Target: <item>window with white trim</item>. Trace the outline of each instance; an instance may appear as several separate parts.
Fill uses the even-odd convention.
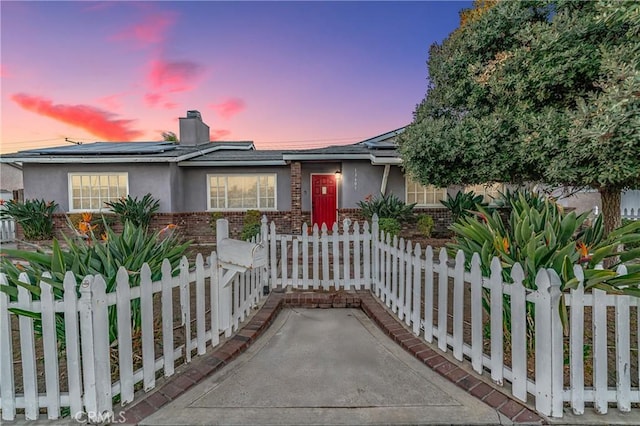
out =
[[[416,203],[417,206],[435,206],[442,207],[440,201],[447,199],[447,188],[440,188],[430,185],[425,186],[412,180],[411,178],[407,177],[405,182],[406,194],[406,203],[409,204]]]
[[[69,198],[70,202],[69,207],[69,211],[99,211],[105,208],[104,203],[108,201],[114,201],[120,198],[128,196],[128,173],[108,173],[69,173],[68,177],[69,187]]]
[[[246,210],[250,209],[269,210],[276,210],[276,173],[273,174],[245,174],[211,175],[207,175],[208,203],[208,210]]]
[[[498,183],[488,185],[484,184],[467,186],[464,188],[464,192],[469,192],[473,191],[477,195],[482,195],[484,203],[493,204],[495,199],[500,198],[500,193],[504,191],[504,184]]]

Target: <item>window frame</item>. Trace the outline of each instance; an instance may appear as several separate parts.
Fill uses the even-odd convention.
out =
[[[434,191],[444,191],[445,198],[439,200],[438,203],[429,204],[425,203],[426,204],[417,203],[415,207],[422,208],[435,208],[433,207],[441,208],[445,208],[439,201],[443,201],[449,198],[448,189],[444,188],[437,187],[434,185],[428,185],[434,188]],[[408,200],[409,198],[409,185],[417,185],[423,188],[423,192],[425,200],[427,199],[427,186],[423,185],[407,176],[405,176],[405,203],[409,204]]]
[[[121,197],[110,199],[102,201],[102,205],[100,209],[82,208],[75,208],[74,204],[73,187],[73,178],[77,176],[88,176],[92,177],[109,176],[116,176],[119,178],[124,176],[126,181],[124,196],[128,196],[130,192],[129,183],[129,172],[67,172],[68,182],[68,189],[69,211],[70,213],[83,212],[98,212],[109,211],[111,210],[104,206],[104,202],[114,200]],[[79,199],[83,199],[82,194]]]
[[[269,173],[208,173],[206,176],[206,187],[207,211],[232,212],[244,212],[249,210],[270,211],[277,211],[278,205],[278,187],[277,183],[278,179],[278,174],[274,172]],[[261,206],[242,208],[235,208],[225,207],[221,208],[217,207],[212,207],[211,198],[211,177],[225,177],[225,192],[224,197],[226,206],[229,206],[228,191],[228,177],[254,177],[257,179],[261,177],[273,177],[273,189],[274,207],[259,207]],[[260,198],[260,187],[258,184],[258,191],[256,199],[258,205],[259,204]]]

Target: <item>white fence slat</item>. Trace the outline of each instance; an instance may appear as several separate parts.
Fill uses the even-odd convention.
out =
[[[323,283],[322,287],[324,289],[328,289],[328,284],[326,284],[326,288],[324,283],[329,283],[329,269],[330,271],[329,262],[328,235],[328,229],[326,223],[323,223],[321,229],[322,256],[322,279],[321,283]],[[335,274],[334,279],[335,281]]]
[[[189,275],[189,264],[186,256],[183,256],[181,260],[179,268],[180,268],[179,276],[180,284],[180,296],[181,318],[181,324],[184,330],[185,360],[188,364],[191,360],[191,317],[190,298]]]
[[[343,255],[342,259],[343,267],[343,280],[342,282],[345,290],[350,290],[351,276],[350,267],[351,263],[350,254],[350,243],[349,224],[349,220],[345,219],[343,222],[343,228],[342,241]]]
[[[381,291],[380,284],[382,281],[381,264],[380,239],[380,235],[377,214],[373,215],[371,227],[371,244],[372,266],[370,286],[373,286],[376,296],[380,298],[381,296]]]
[[[493,382],[502,385],[503,383],[503,364],[504,360],[503,333],[503,294],[502,269],[498,258],[494,257],[491,262],[490,291],[491,321],[490,319],[491,337],[491,378]]]
[[[45,367],[46,405],[48,419],[57,419],[60,414],[60,393],[58,363],[58,349],[56,331],[56,320],[54,310],[54,297],[51,285],[41,281],[40,286],[41,292],[40,296],[41,308],[42,330],[42,337]],[[50,273],[46,272],[43,275],[44,278],[51,278]]]
[[[14,421],[16,412],[13,363],[13,347],[10,314],[8,310],[9,300],[9,295],[0,290],[0,342],[2,342],[2,347],[0,347],[0,377],[3,377],[0,381],[0,392],[1,402],[0,407],[2,410],[2,420],[9,421]],[[8,281],[5,273],[0,273],[0,286],[8,285]]]
[[[447,263],[448,259],[447,253],[445,248],[441,248],[439,257],[438,274],[438,303],[437,307],[438,311],[438,348],[444,352],[447,352],[447,340],[448,294],[448,267]]]
[[[219,337],[220,327],[219,314],[220,308],[219,287],[221,271],[218,265],[217,253],[213,251],[210,256],[209,266],[210,278],[210,308],[211,340],[211,346],[216,347],[219,343],[220,339]]]
[[[406,267],[405,256],[405,242],[404,238],[400,238],[397,253],[397,271],[394,271],[394,276],[397,276],[394,295],[397,295],[396,301],[397,312],[398,318],[402,321],[404,320],[405,310],[405,289],[406,285],[405,278]]]
[[[454,278],[453,301],[453,355],[457,360],[462,361],[463,357],[463,331],[464,299],[464,286],[465,258],[462,250],[458,250],[455,260]]]
[[[155,343],[153,317],[153,296],[151,270],[148,264],[144,263],[140,272],[141,282],[140,286],[141,290],[141,296],[140,300],[141,308],[141,319],[142,358],[143,380],[143,388],[146,392],[155,387]]]
[[[622,412],[627,412],[631,411],[631,403],[630,399],[631,389],[630,372],[631,374],[630,351],[630,321],[629,296],[616,296],[615,315],[616,357],[616,399],[618,410]]]
[[[527,345],[526,290],[523,284],[525,276],[521,264],[517,263],[512,266],[511,277],[514,283],[510,285],[511,293],[510,297],[511,315],[511,346],[512,392],[515,397],[525,402],[527,399]]]
[[[392,246],[390,250],[391,266],[390,292],[391,308],[394,313],[398,313],[398,269],[399,255],[398,257],[399,249],[399,241],[397,236],[393,236],[393,241]]]
[[[312,252],[313,262],[312,266],[313,280],[313,287],[315,291],[320,288],[319,266],[320,258],[319,232],[317,224],[314,224],[312,231]]]
[[[275,222],[271,222],[269,229],[270,229],[269,236],[269,257],[270,261],[271,283],[271,288],[276,288],[277,284],[277,246],[276,227]],[[221,325],[225,330],[227,324],[221,319]],[[220,288],[221,294],[222,297],[223,290],[224,289]],[[221,301],[224,300],[221,296]]]
[[[430,343],[433,341],[434,334],[433,331],[433,316],[434,282],[433,251],[432,247],[430,245],[426,247],[425,256],[424,295],[424,332],[425,340]]]
[[[422,273],[421,246],[418,242],[414,248],[413,261],[413,275],[412,316],[413,333],[417,336],[420,334],[421,302],[421,293]]]
[[[391,248],[391,239],[390,234],[386,233],[386,243],[382,247],[384,251],[385,264],[384,265],[384,281],[383,288],[386,306],[390,308],[392,303],[391,296],[391,278],[392,270],[391,263],[392,265]]]
[[[281,270],[282,284],[282,288],[286,288],[288,284],[288,260],[287,239],[283,236],[281,236],[281,242],[280,240],[281,250]],[[237,329],[237,324],[236,327]]]
[[[608,400],[607,396],[608,386],[607,382],[608,378],[607,365],[607,317],[606,292],[595,288],[592,292],[593,298],[592,316],[593,320],[593,385],[595,394],[594,397],[594,407],[597,413],[602,414],[606,414],[608,410]]]
[[[371,279],[375,268],[374,263],[373,265],[374,260],[371,254],[372,237],[370,233],[369,226],[369,222],[364,222],[363,227],[363,242],[362,246],[363,262],[363,271],[364,279],[363,283],[365,289],[371,289]]]
[[[25,416],[26,420],[37,420],[39,413],[39,409],[35,347],[33,319],[23,315],[19,315],[20,339],[20,344],[21,352],[23,381],[25,404]],[[31,293],[22,286],[18,286],[18,308],[31,312]],[[19,280],[24,283],[30,283],[27,274],[23,272],[19,276]]]
[[[198,355],[204,355],[206,352],[206,344],[205,299],[206,295],[205,288],[205,276],[204,259],[201,253],[198,253],[196,257],[195,269],[196,279],[195,285],[196,293],[196,327],[197,349]]]
[[[82,376],[80,350],[80,341],[78,317],[79,310],[75,275],[69,271],[64,276],[63,284],[64,288],[63,299],[65,334],[65,348],[67,364],[67,376],[68,390],[70,405],[70,415],[73,417],[83,410],[82,399]]]
[[[299,237],[294,237],[292,241],[292,288],[299,288]]]
[[[308,234],[309,230],[307,225],[305,222],[302,227],[302,286],[303,290],[308,290],[309,286],[309,243]]]
[[[85,412],[90,412],[97,413],[96,377],[95,368],[95,364],[96,360],[95,355],[94,336],[92,308],[91,291],[94,281],[93,276],[87,276],[83,280],[80,286],[80,299],[78,305],[80,316],[82,366],[84,390],[83,396],[84,400]]]
[[[239,283],[240,287],[239,298],[240,298],[238,318],[240,323],[244,322],[246,313],[247,288],[246,290],[247,282],[247,278],[250,273],[250,269],[244,273],[239,274]]]
[[[332,251],[333,262],[332,263],[332,273],[335,289],[339,290],[341,286],[340,271],[340,243],[338,223],[334,222],[332,229],[331,239]]]
[[[126,269],[121,266],[118,271],[116,277],[116,286],[118,338],[118,345],[119,367],[121,404],[124,405],[134,400],[133,360],[131,320],[131,294],[128,274]]]
[[[405,295],[404,300],[400,301],[404,304],[404,311],[405,323],[408,327],[411,325],[412,311],[411,299],[413,294],[412,287],[413,283],[412,274],[412,270],[413,262],[412,255],[413,253],[411,241],[408,241],[405,248],[406,250],[405,257],[406,269],[403,287],[405,288]]]
[[[362,276],[361,241],[360,226],[358,222],[355,222],[353,229],[353,241],[354,259],[353,263],[354,267],[353,281],[355,284],[357,290],[362,289]]]
[[[233,290],[232,294],[233,298],[233,311],[232,315],[233,321],[232,320],[233,327],[233,331],[237,331],[239,326],[240,312],[240,308],[239,307],[241,303],[240,298],[240,292],[241,274],[236,274],[233,280]],[[285,285],[283,282],[283,288]]]
[[[563,342],[563,331],[559,311],[559,306],[561,299],[561,290],[562,283],[558,274],[552,269],[547,269],[551,285],[550,290],[551,312],[550,322],[551,324],[551,343],[550,347],[552,355],[551,372],[553,378],[563,378],[564,353]],[[552,406],[551,417],[562,417],[563,407],[563,380],[558,379],[552,381]]]
[[[112,413],[112,399],[111,382],[110,359],[109,325],[106,292],[106,284],[103,276],[97,275],[94,279],[91,289],[91,294],[93,315],[94,341],[93,340],[95,363],[96,392],[97,412],[102,413]]]
[[[162,322],[163,363],[164,365],[164,376],[168,377],[174,374],[174,369],[173,314],[172,277],[172,269],[169,261],[165,259],[162,264],[161,270],[162,276],[161,281],[162,285],[161,296]]]
[[[550,283],[547,271],[542,269],[537,272],[535,281],[537,288],[537,298],[535,306],[535,351],[536,355],[535,364],[535,393],[535,407],[537,411],[544,415],[550,415],[552,410],[552,383],[553,379],[551,366],[552,362],[551,360],[552,352],[549,350],[551,338],[551,310]]]
[[[483,296],[482,275],[480,265],[481,263],[479,253],[474,253],[471,260],[471,325],[471,336],[472,340],[471,347],[471,360],[474,371],[479,374],[483,374],[483,311],[482,300]]]
[[[584,390],[584,329],[585,325],[584,310],[584,282],[583,270],[581,266],[575,265],[573,269],[576,277],[579,281],[578,288],[571,290],[570,301],[571,299],[570,314],[570,372],[571,407],[574,415],[583,415],[585,405]]]

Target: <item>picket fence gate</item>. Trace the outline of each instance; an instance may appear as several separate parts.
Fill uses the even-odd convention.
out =
[[[87,276],[79,284],[71,271],[65,274],[63,296],[55,299],[53,286],[45,282],[35,283],[41,290],[40,300],[32,300],[31,293],[23,287],[18,287],[17,301],[11,301],[7,293],[0,291],[0,404],[3,421],[15,420],[17,409],[23,409],[25,420],[37,420],[41,408],[46,409],[48,419],[58,419],[66,406],[72,418],[79,413],[99,423],[113,416],[113,397],[119,395],[122,406],[133,401],[135,384],[141,383],[145,392],[155,387],[156,373],[162,370],[165,377],[173,375],[179,359],[188,364],[194,354],[203,355],[208,345],[214,347],[220,343],[220,332],[230,336],[261,298],[266,269],[258,268],[237,274],[227,288],[220,288],[223,270],[218,266],[217,255],[214,251],[205,263],[202,255],[198,253],[193,270],[184,256],[175,272],[168,260],[163,261],[160,281],[152,282],[151,268],[145,263],[140,272],[140,286],[130,287],[130,273],[122,267],[117,272],[115,291],[107,292],[103,276]],[[12,323],[16,308],[41,314],[43,367],[45,379],[44,390],[37,384],[38,370],[33,318],[18,314],[20,366],[23,378],[23,395],[15,393]],[[138,299],[140,304],[141,322],[141,366],[134,370],[131,316],[131,301]],[[117,346],[110,344],[108,315],[111,307],[117,312]],[[111,352],[118,349],[117,380],[112,381]],[[64,392],[60,387],[60,361],[65,361],[67,373]],[[56,320],[65,322],[64,342],[56,335]],[[59,348],[63,343],[67,359],[59,360]],[[0,285],[7,285],[7,277],[0,272]],[[27,275],[23,272],[18,279],[30,285]],[[156,336],[155,323],[160,323],[161,338]],[[173,338],[178,330],[182,339]],[[175,298],[174,289],[180,295]],[[195,299],[190,298],[195,291]]]
[[[276,234],[275,224],[271,223],[268,236],[271,287],[323,290],[335,289],[354,290],[368,289],[419,337],[446,352],[451,351],[456,360],[469,362],[477,374],[489,374],[493,382],[499,385],[509,382],[511,395],[523,401],[534,397],[536,410],[545,415],[562,418],[565,402],[577,416],[584,413],[586,403],[592,403],[596,413],[605,414],[612,403],[622,412],[631,411],[631,403],[640,403],[638,338],[640,334],[639,299],[631,296],[609,295],[597,289],[585,294],[581,282],[578,289],[562,293],[560,279],[555,271],[541,269],[535,278],[536,290],[524,288],[524,269],[517,263],[512,269],[507,284],[499,259],[494,258],[490,266],[490,277],[482,275],[479,255],[475,254],[465,268],[466,260],[461,250],[452,260],[443,248],[436,259],[430,246],[423,251],[421,246],[380,232],[376,216],[370,225],[344,221],[341,228],[335,223],[330,234],[326,226],[309,228],[304,224],[301,236]],[[558,308],[562,294],[569,313],[568,339],[564,334]],[[506,302],[510,312],[511,339],[506,342],[503,323]],[[527,328],[527,306],[534,311],[535,326]],[[615,318],[614,333],[609,332],[608,315]],[[584,370],[587,357],[592,360],[592,372]],[[490,317],[483,310],[483,296],[490,307]],[[582,280],[582,269],[577,265],[573,272]],[[617,272],[625,275],[626,268],[622,265]],[[505,358],[505,349],[509,349],[509,359]],[[584,356],[589,347],[591,356]],[[488,320],[488,330],[483,329]],[[585,386],[585,379],[592,384]]]

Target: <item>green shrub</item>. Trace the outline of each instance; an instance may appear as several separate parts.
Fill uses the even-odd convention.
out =
[[[86,275],[102,275],[107,283],[106,292],[115,292],[117,270],[122,266],[129,272],[130,286],[135,287],[140,285],[140,270],[144,263],[148,263],[152,274],[152,278],[155,282],[161,278],[161,266],[164,258],[170,261],[175,277],[181,259],[189,246],[190,242],[181,242],[179,237],[173,230],[175,225],[169,225],[162,230],[152,233],[127,221],[121,234],[117,234],[104,222],[105,234],[103,240],[68,238],[64,237],[68,249],[62,249],[54,238],[51,254],[40,250],[36,252],[20,250],[3,250],[7,256],[0,259],[0,271],[7,274],[9,285],[0,286],[0,291],[7,293],[12,300],[16,300],[18,286],[24,287],[31,292],[34,300],[39,300],[40,288],[36,285],[27,285],[19,281],[19,274],[26,271],[31,283],[39,283],[42,279],[52,285],[55,298],[59,300],[63,294],[63,283],[65,272],[72,271],[79,286]],[[131,320],[134,331],[140,329],[140,299],[134,299],[131,304]],[[117,314],[113,305],[109,310],[109,330],[111,343],[117,338]],[[14,313],[30,316],[36,320],[36,328],[41,329],[40,313],[21,310]],[[64,322],[60,316],[56,324],[58,335],[62,338],[64,334]],[[13,264],[8,257],[27,262],[19,266]],[[52,277],[43,279],[43,272],[49,272]]]
[[[386,195],[381,194],[379,197],[369,198],[364,201],[358,202],[358,206],[361,210],[362,214],[367,220],[371,220],[374,214],[377,214],[379,219],[386,218],[391,218],[396,220],[401,223],[413,219],[413,210],[416,204],[407,204],[401,200],[396,196],[392,194]]]
[[[33,199],[28,199],[23,202],[12,200],[3,203],[4,208],[0,212],[0,218],[4,218],[11,217],[23,227],[25,240],[44,240],[53,238],[53,214],[59,205],[53,201],[48,201]]]
[[[487,208],[488,204],[484,203],[482,195],[477,195],[472,191],[468,192],[458,191],[454,197],[450,197],[445,200],[440,201],[442,205],[446,207],[451,213],[453,223],[457,222],[462,218],[473,214],[473,211],[477,210],[477,206],[481,206]]]
[[[417,224],[417,228],[420,233],[427,238],[431,237],[432,232],[434,227],[434,221],[432,216],[426,214],[422,214],[418,216]]]
[[[398,235],[401,230],[401,226],[400,222],[396,219],[392,218],[385,218],[387,217],[379,219],[379,229],[385,233],[385,237],[389,233],[392,237]]]
[[[246,241],[250,240],[254,237],[259,235],[261,230],[261,218],[259,210],[247,210],[244,216],[244,220],[243,227],[241,233],[241,240]]]
[[[133,198],[129,195],[114,201],[105,202],[105,205],[117,216],[119,221],[123,225],[127,222],[131,222],[134,226],[139,227],[148,228],[153,214],[159,210],[159,200],[156,200],[149,192],[139,201],[137,197]]]
[[[625,246],[626,249],[631,250],[640,248],[640,242],[632,242],[630,243],[626,243]],[[623,227],[631,224],[635,222],[634,221],[630,219],[623,218],[622,221],[622,225]]]

